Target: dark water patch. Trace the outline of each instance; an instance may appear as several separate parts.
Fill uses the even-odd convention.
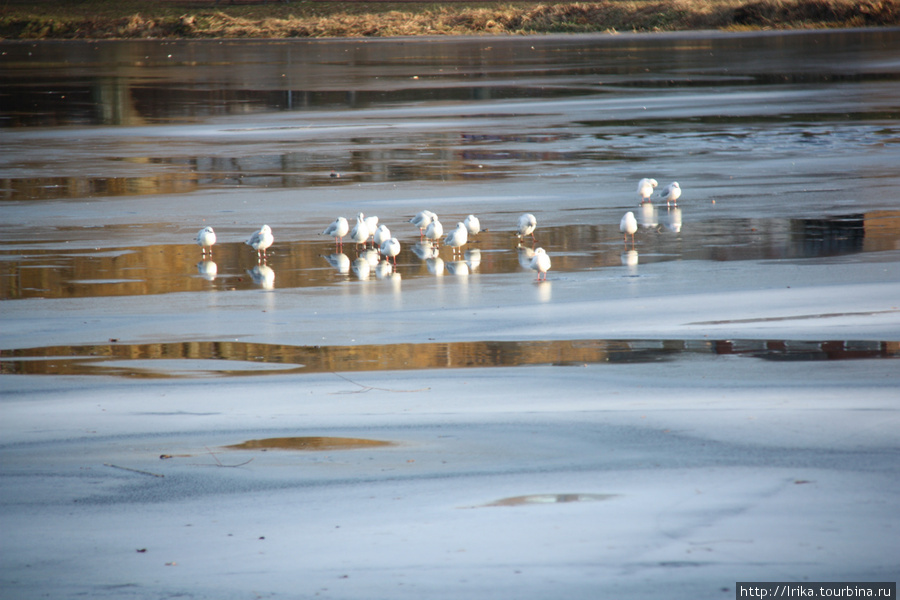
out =
[[[0,111],[0,125],[13,126],[105,125],[180,122],[215,116],[260,112],[358,108],[439,101],[451,102],[578,96],[612,87],[691,87],[701,85],[819,85],[896,81],[899,76],[889,60],[897,51],[897,32],[872,30],[743,36],[604,36],[468,39],[431,39],[425,43],[358,40],[103,41],[99,42],[2,43],[4,61],[0,65],[0,88],[8,91]]]
[[[759,340],[566,340],[561,341],[494,341],[346,346],[298,346],[233,342],[195,342],[132,344],[117,343],[77,346],[57,346],[0,351],[0,373],[42,375],[108,375],[142,378],[166,378],[192,376],[243,376],[337,372],[531,366],[535,365],[580,366],[611,363],[615,364],[646,363],[673,360],[688,356],[734,356],[783,361],[874,359],[900,359],[900,341],[841,340],[825,341]]]
[[[0,201],[74,200],[84,198],[111,198],[163,194],[181,194],[227,188],[299,189],[367,183],[434,182],[462,182],[472,180],[497,180],[552,175],[561,168],[601,177],[603,166],[646,161],[646,144],[651,138],[657,155],[727,155],[765,150],[785,157],[807,152],[811,147],[845,154],[877,147],[900,147],[899,111],[784,112],[767,106],[764,114],[744,114],[745,105],[723,115],[718,106],[691,108],[686,115],[672,117],[677,108],[633,118],[633,111],[608,111],[599,103],[591,113],[609,114],[602,119],[575,119],[561,126],[544,122],[559,117],[523,115],[466,116],[467,124],[440,124],[441,118],[459,119],[459,115],[434,111],[419,115],[398,113],[377,127],[389,130],[377,135],[365,131],[368,125],[346,126],[336,122],[312,135],[307,128],[285,128],[283,139],[270,139],[265,129],[248,129],[227,145],[199,142],[209,133],[196,129],[196,142],[185,147],[162,137],[154,144],[152,128],[128,133],[130,157],[114,156],[123,151],[115,140],[102,136],[86,147],[69,137],[77,134],[59,130],[55,152],[49,153],[40,141],[23,140],[23,153],[9,157],[5,176],[0,182]],[[333,168],[343,175],[338,179],[329,177]],[[495,133],[478,133],[480,129],[491,129]]]

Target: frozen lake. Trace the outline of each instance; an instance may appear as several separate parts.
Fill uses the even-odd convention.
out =
[[[0,582],[4,597],[213,598],[282,597],[367,598],[732,597],[735,581],[896,581],[900,362],[900,31],[857,31],[371,40],[0,43],[0,524],[5,536]],[[395,269],[346,239],[342,250],[322,232],[335,216],[377,215],[403,245]],[[424,208],[438,213],[446,233],[470,213],[485,227],[457,254],[425,244],[409,219]],[[264,262],[243,241],[265,222],[276,240]],[[548,251],[553,264],[544,283],[526,265],[537,246]],[[535,240],[515,236],[516,221],[525,211],[536,216]],[[192,240],[207,224],[218,233],[210,258]],[[636,183],[647,176],[660,183],[649,202],[641,202]],[[618,230],[627,210],[639,221],[634,243]],[[660,199],[659,191],[676,180],[684,192],[675,205]]]

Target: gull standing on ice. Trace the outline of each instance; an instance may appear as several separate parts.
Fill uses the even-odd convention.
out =
[[[205,256],[208,247],[210,256],[212,256],[212,247],[216,242],[216,235],[212,227],[208,226],[199,231],[195,239],[195,240],[202,250],[202,255]]]
[[[624,241],[627,241],[627,236],[631,234],[632,241],[632,245],[634,245],[634,234],[637,230],[637,221],[633,212],[629,211],[621,219],[619,228],[625,235]]]
[[[662,200],[666,200],[667,204],[671,203],[675,203],[677,206],[677,201],[681,195],[681,190],[680,186],[678,182],[673,182],[669,185],[661,192],[660,197]]]
[[[467,227],[463,222],[459,222],[456,228],[447,235],[444,241],[444,244],[453,248],[453,253],[454,255],[458,253],[460,248],[467,243],[468,231]]]
[[[476,235],[481,232],[481,227],[479,219],[474,215],[470,213],[463,222],[469,234]]]
[[[401,249],[401,245],[397,238],[391,237],[383,242],[380,247],[381,254],[387,259],[393,258],[394,265],[396,265],[396,257],[399,253]]]
[[[329,225],[323,232],[324,235],[334,236],[337,247],[342,247],[343,243],[343,238],[349,233],[349,224],[346,218],[342,217],[339,217]]]
[[[245,243],[257,251],[258,257],[262,259],[266,258],[266,250],[274,243],[274,237],[271,228],[267,225],[264,224],[258,231],[254,232],[251,236]]]
[[[430,223],[427,227],[425,231],[425,238],[429,240],[434,242],[438,242],[443,235],[443,229],[442,225],[439,220],[435,217]]]
[[[370,236],[370,233],[363,213],[358,213],[357,218],[357,222],[350,233],[351,239],[356,243],[357,247],[361,244],[365,244]]]
[[[415,215],[409,222],[413,224],[420,229],[420,238],[424,236],[425,229],[434,221],[438,219],[437,215],[431,211],[427,210],[423,210]]]
[[[639,181],[637,191],[641,198],[642,202],[648,201],[654,190],[657,187],[658,183],[655,179],[644,178]]]
[[[534,230],[536,229],[537,222],[535,216],[529,213],[525,213],[520,216],[518,222],[517,234],[521,239],[530,234],[535,242]]]
[[[530,268],[538,272],[537,280],[541,282],[542,278],[546,281],[546,273],[551,267],[551,262],[549,256],[544,249],[540,247],[534,250],[534,254],[530,263]]]
[[[375,216],[371,216],[365,218],[366,225],[368,229],[370,237],[374,237],[375,232],[378,226],[379,217]]]
[[[374,231],[373,238],[376,248],[380,248],[384,243],[392,237],[391,233],[389,229],[386,225],[382,224],[377,227]]]

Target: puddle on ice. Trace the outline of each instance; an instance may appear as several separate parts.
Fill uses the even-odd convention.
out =
[[[265,264],[257,264],[257,255],[243,243],[247,233],[220,228],[212,258],[202,256],[196,244],[162,244],[109,249],[61,248],[58,234],[48,233],[46,239],[36,239],[27,244],[10,239],[0,243],[0,300],[129,296],[190,292],[306,288],[338,285],[351,281],[374,281],[399,275],[405,279],[477,275],[483,276],[528,271],[532,246],[518,246],[511,227],[490,223],[492,229],[473,237],[460,255],[454,256],[450,248],[434,249],[419,242],[417,230],[405,220],[387,223],[403,245],[394,268],[371,249],[356,251],[352,242],[345,244],[343,252],[336,252],[333,240],[287,240],[279,234]],[[538,242],[553,258],[553,274],[626,266],[632,273],[639,265],[682,260],[745,261],[816,259],[889,251],[900,247],[900,211],[881,211],[812,219],[790,219],[782,218],[691,220],[691,209],[661,206],[653,216],[641,217],[637,246],[623,245],[617,223],[539,223]],[[120,239],[116,230],[102,231],[99,238],[83,238],[78,245]],[[170,224],[146,225],[143,235],[156,235],[171,229]],[[577,219],[600,220],[600,215],[573,215]],[[677,212],[677,229],[664,225]],[[498,216],[512,223],[518,215]],[[196,231],[184,234],[190,240]]]
[[[392,442],[359,438],[325,437],[307,436],[305,437],[285,437],[250,440],[237,444],[225,446],[226,449],[237,450],[263,450],[327,451],[336,450],[345,450],[394,446]]]
[[[523,366],[534,365],[583,366],[588,364],[657,362],[692,355],[726,356],[731,355],[771,360],[795,361],[900,358],[900,341],[835,340],[829,341],[756,340],[553,340],[549,341],[492,341],[344,346],[298,346],[233,342],[196,342],[59,346],[0,351],[0,374],[80,375],[106,375],[153,378],[212,376],[257,376],[269,374],[293,374],[339,372]]]
[[[616,494],[573,493],[565,494],[535,494],[504,498],[475,508],[486,507],[509,507],[569,503],[598,502],[607,500],[620,496]]]

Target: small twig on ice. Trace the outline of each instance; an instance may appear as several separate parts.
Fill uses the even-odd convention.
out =
[[[164,476],[163,474],[159,474],[137,469],[106,463],[104,463],[104,466],[124,470],[154,477],[163,478]]]
[[[204,446],[206,449],[214,459],[218,467],[234,468],[246,465],[254,460],[254,458],[250,458],[250,459],[244,462],[238,464],[232,465],[226,465],[221,462],[217,457],[209,448]]]
[[[351,393],[362,393],[375,390],[397,393],[407,393],[427,391],[430,390],[430,387],[410,390],[401,390],[375,387],[361,384],[346,377],[336,372],[331,372],[336,376],[354,385],[358,386],[363,389],[352,391],[333,392],[342,394]]]

